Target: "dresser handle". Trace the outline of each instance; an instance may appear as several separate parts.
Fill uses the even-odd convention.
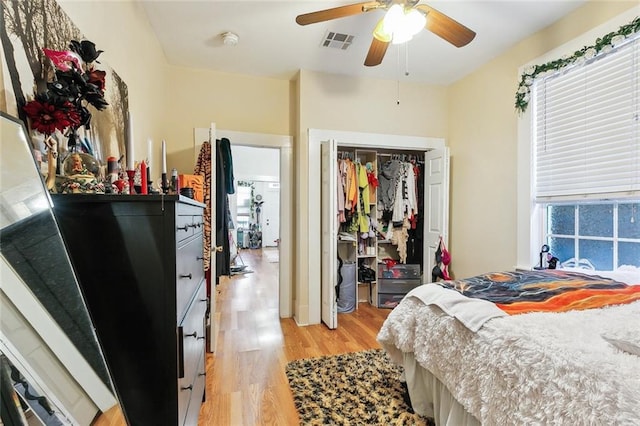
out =
[[[184,335],[184,337],[193,337],[197,339],[198,339],[197,332],[197,331],[192,332],[194,333]]]
[[[185,278],[192,279],[192,274],[190,273],[188,274],[182,274],[181,273],[180,278]]]
[[[205,336],[201,336],[196,338],[198,339],[196,340],[201,340],[205,339]]]
[[[191,390],[193,389],[193,385],[188,385],[190,386],[182,387],[181,386],[181,390]]]
[[[201,372],[203,373],[199,373],[198,376],[205,376],[206,374],[206,372]]]
[[[183,327],[179,325],[178,330],[178,378],[184,378],[184,344],[183,342],[184,338],[183,331]]]
[[[178,230],[181,230],[188,231],[189,225],[185,225],[184,227],[177,227]]]
[[[200,256],[198,256],[197,255],[196,260],[201,261],[199,260],[204,260],[204,257]]]
[[[198,301],[203,302],[207,302],[208,300],[206,297],[205,299],[201,299]]]

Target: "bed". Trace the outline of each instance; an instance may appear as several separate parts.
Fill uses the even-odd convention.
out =
[[[378,340],[394,362],[402,365],[413,409],[419,414],[434,418],[437,425],[513,425],[536,424],[599,425],[640,425],[640,284],[640,270],[632,267],[608,273],[560,270],[505,272],[486,274],[468,279],[423,285],[411,291],[389,315],[378,334]]]

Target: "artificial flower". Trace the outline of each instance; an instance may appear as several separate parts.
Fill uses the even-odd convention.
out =
[[[56,130],[63,131],[70,126],[77,126],[80,122],[80,117],[71,103],[67,101],[57,101],[43,94],[36,96],[36,99],[27,103],[23,109],[31,121],[31,127],[37,131],[46,135],[52,135]]]
[[[99,50],[96,51],[94,43],[88,40],[83,40],[79,42],[75,40],[71,40],[69,47],[72,51],[76,52],[86,63],[90,63],[96,61],[99,56],[103,51]]]
[[[78,41],[72,40],[69,46],[70,51],[59,51],[48,49],[43,49],[45,55],[51,62],[55,70],[55,79],[47,84],[46,92],[37,94],[34,100],[29,102],[24,106],[24,110],[31,120],[32,129],[50,136],[55,130],[63,132],[68,138],[68,146],[73,147],[79,140],[77,130],[81,125],[89,130],[91,119],[91,114],[86,105],[90,104],[98,110],[104,110],[108,105],[104,97],[106,72],[94,68],[93,63],[103,51],[95,49],[95,44],[87,40]]]
[[[64,72],[70,71],[74,69],[74,65],[76,70],[82,70],[83,68],[81,62],[80,56],[73,52],[69,51],[57,51],[45,48],[42,49],[44,53],[52,62],[55,67],[60,70]]]
[[[619,34],[611,38],[611,45],[615,47],[619,45],[623,42],[624,42],[626,38],[623,34]]]
[[[102,92],[104,92],[105,88],[105,82],[106,72],[101,70],[92,70],[88,72],[89,79],[88,77],[88,82],[96,86]]]

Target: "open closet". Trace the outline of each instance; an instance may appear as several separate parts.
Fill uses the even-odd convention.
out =
[[[431,280],[431,270],[434,259],[434,247],[441,236],[446,236],[446,216],[448,212],[448,148],[434,149],[397,148],[341,145],[335,139],[321,143],[322,191],[321,195],[322,267],[322,320],[330,328],[337,328],[337,313],[349,313],[357,309],[359,303],[367,303],[379,308],[393,308],[412,288]]]

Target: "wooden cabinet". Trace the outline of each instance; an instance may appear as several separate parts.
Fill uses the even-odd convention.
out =
[[[132,425],[196,425],[205,387],[205,331],[207,304],[203,262],[203,204],[181,196],[141,195],[119,196],[97,195],[53,195],[54,211],[91,315],[127,421]]]

